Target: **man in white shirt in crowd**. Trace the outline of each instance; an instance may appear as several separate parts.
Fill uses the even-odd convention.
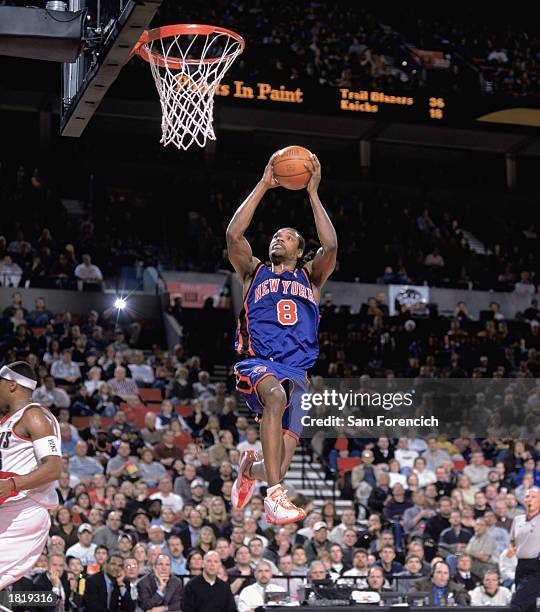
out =
[[[483,584],[470,591],[471,601],[471,606],[495,606],[506,607],[510,603],[511,593],[509,589],[499,584],[499,574],[497,570],[493,569],[485,572],[483,579]]]
[[[88,481],[97,474],[103,474],[103,465],[94,457],[88,457],[87,454],[88,446],[86,442],[80,439],[75,446],[75,454],[71,457],[69,465],[69,472],[77,477],[81,481]]]
[[[62,351],[60,360],[54,362],[51,367],[51,374],[57,383],[64,384],[72,384],[81,379],[81,374],[79,366],[71,359],[72,354],[70,349],[66,349]]]
[[[258,562],[255,568],[255,584],[249,586],[243,589],[239,597],[237,606],[239,612],[253,612],[257,607],[262,606],[266,603],[266,593],[285,593],[284,589],[280,586],[271,583],[272,575],[271,564],[264,560]]]
[[[256,428],[252,426],[248,426],[246,430],[246,440],[238,444],[237,448],[240,453],[247,450],[251,450],[257,453],[262,453],[262,444],[258,438],[258,433]]]
[[[46,376],[44,379],[44,384],[36,389],[33,393],[32,400],[46,407],[69,408],[71,402],[68,394],[62,389],[56,387],[53,376]]]
[[[351,508],[347,508],[342,512],[341,523],[340,523],[330,531],[329,539],[332,543],[336,543],[343,547],[344,542],[343,539],[344,534],[347,529],[356,529],[356,516],[354,510]]]
[[[16,263],[15,263],[10,255],[6,255],[0,264],[0,286],[9,287],[18,287],[22,277],[22,268]]]
[[[86,283],[93,285],[102,284],[103,278],[102,272],[98,266],[92,264],[91,257],[89,254],[82,254],[82,263],[76,266],[74,273],[78,281],[80,281],[79,288],[81,289]]]
[[[409,440],[403,437],[398,440],[397,447],[395,451],[395,458],[399,463],[403,472],[406,473],[413,468],[415,458],[418,456],[417,452],[409,449]]]
[[[184,502],[181,496],[173,493],[173,487],[171,478],[168,476],[163,476],[159,481],[159,491],[151,495],[150,499],[160,499],[163,507],[170,507],[174,514],[178,514],[184,505]]]
[[[151,366],[144,363],[144,355],[142,351],[135,351],[133,355],[133,360],[128,366],[131,373],[131,376],[136,383],[141,383],[149,386],[153,384],[155,380],[154,372]]]
[[[95,557],[96,544],[92,542],[93,532],[92,526],[88,523],[82,523],[77,530],[78,539],[78,543],[71,546],[66,552],[66,557],[73,556],[80,560],[81,564],[86,567],[88,564],[92,564],[96,562]]]
[[[474,451],[471,456],[470,465],[468,465],[463,469],[463,473],[468,476],[472,486],[478,488],[486,486],[488,482],[488,476],[490,469],[488,466],[484,465],[484,456],[482,451]]]
[[[367,586],[367,577],[369,569],[369,559],[367,550],[363,549],[357,549],[353,556],[353,568],[348,570],[343,573],[343,577],[339,581],[343,583],[345,577],[353,577],[357,580],[351,581],[351,586],[354,586],[359,589],[365,589]]]

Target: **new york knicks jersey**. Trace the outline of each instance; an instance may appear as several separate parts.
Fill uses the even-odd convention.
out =
[[[237,327],[235,347],[237,354],[243,358],[258,357],[264,359],[270,359],[289,366],[306,370],[312,367],[319,355],[318,338],[319,308],[307,273],[303,268],[279,273],[273,272],[270,267],[261,263],[257,268],[244,300]]]
[[[37,469],[39,465],[34,450],[32,440],[28,438],[24,438],[15,433],[14,428],[22,417],[26,409],[38,405],[43,411],[46,417],[51,421],[59,449],[60,447],[60,432],[58,422],[48,409],[43,407],[36,403],[30,403],[9,416],[3,417],[0,421],[0,478],[18,475],[25,475]],[[1,503],[10,503],[25,498],[29,498],[46,508],[55,508],[58,504],[58,497],[56,491],[56,483],[53,482],[28,491],[19,491],[16,495],[4,499]]]

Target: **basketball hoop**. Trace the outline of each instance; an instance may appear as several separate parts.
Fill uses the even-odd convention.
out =
[[[161,142],[165,147],[171,143],[184,151],[194,143],[204,148],[207,139],[216,140],[212,124],[214,95],[221,79],[236,58],[244,49],[245,43],[242,37],[234,32],[224,28],[205,25],[182,24],[157,28],[146,32],[142,35],[131,54],[137,54],[150,64],[162,108],[162,135]]]

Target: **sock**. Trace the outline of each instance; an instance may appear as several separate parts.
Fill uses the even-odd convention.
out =
[[[267,488],[267,494],[266,492],[267,497],[270,497],[275,490],[277,490],[278,487],[281,487],[281,483],[279,483],[271,487]]]

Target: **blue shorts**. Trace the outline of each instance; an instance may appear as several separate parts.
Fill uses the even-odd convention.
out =
[[[297,441],[301,436],[303,428],[301,419],[305,412],[301,407],[301,395],[308,392],[308,383],[306,371],[301,369],[294,368],[269,360],[257,358],[250,358],[235,364],[236,386],[237,390],[242,393],[250,410],[258,415],[262,415],[264,406],[257,392],[257,387],[261,380],[269,376],[274,376],[283,386],[287,395],[287,406],[282,419],[283,432],[292,435]]]

